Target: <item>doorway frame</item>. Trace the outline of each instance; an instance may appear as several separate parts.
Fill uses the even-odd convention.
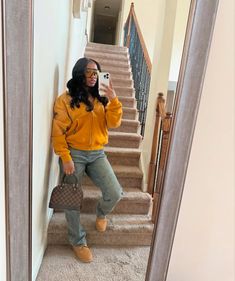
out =
[[[33,0],[1,0],[2,23],[3,69],[4,128],[4,142],[6,207],[7,281],[16,281],[21,280],[32,281],[32,163],[33,123],[32,106],[33,92],[32,88],[33,78]],[[194,132],[209,52],[219,0],[192,0],[177,90],[177,99],[169,152],[169,157],[164,182],[163,191],[158,221],[154,228],[153,236],[146,276],[146,281],[166,281],[167,273],[177,222]]]
[[[7,281],[27,280],[31,281],[32,277],[32,209],[32,143],[33,139],[32,101],[33,51],[33,1],[29,0],[1,0],[2,36],[1,40],[2,44],[2,51],[3,95],[4,148],[5,182],[6,238],[6,269]]]
[[[199,107],[210,49],[218,7],[219,0],[209,1],[211,0],[192,0],[190,6],[187,27],[176,92],[176,98],[169,144],[169,151],[163,183],[163,191],[159,209],[159,214],[154,228],[145,281],[165,281],[167,276],[179,213],[190,154]]]

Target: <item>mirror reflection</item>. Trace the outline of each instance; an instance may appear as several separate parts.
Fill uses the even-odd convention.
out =
[[[33,120],[33,183],[32,250],[33,280],[90,280],[144,280],[147,266],[154,224],[157,220],[167,154],[177,84],[190,3],[190,0],[149,0],[145,2],[138,0],[100,0],[42,1],[34,0],[34,7]],[[66,173],[67,185],[77,183],[82,186],[83,194],[82,207],[72,211],[63,207],[49,208],[49,203],[53,188],[62,182]]]

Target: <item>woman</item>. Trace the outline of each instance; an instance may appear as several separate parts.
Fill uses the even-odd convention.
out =
[[[61,176],[65,173],[67,175],[75,174],[80,182],[85,172],[102,192],[102,197],[97,204],[96,213],[96,230],[102,232],[106,231],[107,222],[106,215],[111,212],[122,196],[122,189],[104,153],[103,147],[108,141],[108,128],[114,128],[120,126],[122,115],[122,106],[117,97],[111,83],[110,86],[102,85],[102,93],[105,96],[99,96],[98,81],[98,74],[101,70],[99,65],[96,61],[86,58],[80,58],[74,66],[72,73],[72,79],[68,81],[67,86],[68,90],[56,99],[54,107],[54,115],[52,133],[52,141],[55,153],[59,156],[60,160]],[[91,262],[93,258],[91,251],[87,246],[86,239],[86,233],[80,223],[80,215],[79,211],[71,210],[64,210],[68,225],[68,237],[76,256],[83,262]]]

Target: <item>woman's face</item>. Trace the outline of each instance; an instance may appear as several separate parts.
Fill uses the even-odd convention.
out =
[[[86,85],[89,87],[94,87],[97,81],[98,77],[98,70],[97,65],[93,62],[89,62],[86,68],[85,74],[86,80]]]

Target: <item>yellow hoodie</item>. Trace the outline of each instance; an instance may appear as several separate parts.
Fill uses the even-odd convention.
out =
[[[84,103],[80,103],[80,107],[72,109],[70,105],[71,98],[66,91],[56,99],[54,107],[54,115],[52,129],[52,143],[56,154],[60,156],[63,162],[69,161],[72,159],[70,155],[69,147],[82,150],[96,150],[103,149],[103,146],[108,143],[108,128],[115,128],[120,126],[122,115],[122,106],[117,97],[109,102],[105,108],[96,98],[94,101],[94,108],[91,112],[86,111],[86,106]]]

